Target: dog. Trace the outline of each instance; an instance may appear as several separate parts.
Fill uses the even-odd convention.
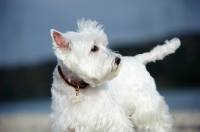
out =
[[[82,19],[78,21],[78,31],[76,32],[71,31],[63,33],[53,29],[50,31],[53,43],[53,49],[58,63],[53,73],[53,82],[51,90],[52,96],[52,103],[51,107],[53,112],[50,116],[52,123],[52,131],[55,132],[135,132],[135,128],[146,131],[153,132],[170,132],[173,121],[168,111],[168,107],[164,100],[164,98],[157,92],[154,80],[146,69],[145,65],[150,62],[163,59],[166,55],[174,53],[180,45],[180,41],[177,37],[169,41],[166,41],[164,45],[159,45],[149,52],[130,57],[123,57],[119,54],[112,51],[107,47],[108,43],[107,35],[104,32],[102,25],[100,25],[95,21]]]

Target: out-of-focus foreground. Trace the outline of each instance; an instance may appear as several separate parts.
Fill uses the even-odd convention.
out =
[[[50,130],[50,126],[49,113],[29,114],[31,113],[20,113],[16,114],[8,114],[0,115],[0,132],[49,132]],[[172,113],[174,120],[173,132],[200,132],[200,111],[174,111],[170,113]]]
[[[49,132],[51,127],[50,128],[51,125],[49,116],[51,112],[50,109],[51,101],[52,100],[43,98],[43,99],[21,101],[0,103],[0,132]],[[169,106],[170,110],[171,115],[172,114],[174,121],[173,132],[200,132],[200,104],[198,103],[200,99],[199,95],[200,91],[196,90],[197,91],[185,90],[177,90],[173,91],[168,90],[164,91],[160,91],[160,94],[164,96],[166,101]]]

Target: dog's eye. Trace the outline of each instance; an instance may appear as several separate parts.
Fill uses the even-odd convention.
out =
[[[93,52],[94,52],[98,51],[98,47],[96,46],[95,46],[90,50]]]

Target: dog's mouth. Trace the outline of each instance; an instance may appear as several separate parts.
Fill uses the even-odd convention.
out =
[[[100,68],[99,66],[100,69],[97,69],[96,72],[100,74],[96,74],[100,76],[96,76],[96,75],[89,78],[84,78],[83,76],[83,80],[87,83],[90,84],[91,87],[95,87],[100,85],[106,81],[108,81],[114,79],[118,74],[121,68],[123,62],[121,56],[117,56],[117,58],[115,55],[115,57],[107,59],[99,64]],[[110,63],[110,67],[109,65]]]
[[[107,74],[107,80],[111,80],[117,76],[120,70],[122,65],[122,61],[120,57],[117,57],[113,59],[111,63],[111,69],[110,73]]]

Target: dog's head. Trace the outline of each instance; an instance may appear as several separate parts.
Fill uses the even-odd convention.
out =
[[[70,32],[62,33],[53,29],[51,30],[51,34],[53,41],[53,48],[58,59],[61,60],[66,67],[67,68],[73,72],[87,83],[91,85],[93,87],[97,86],[103,83],[104,81],[114,79],[112,78],[116,77],[121,67],[121,55],[115,53],[106,47],[108,43],[107,37],[102,28],[102,25],[98,25],[97,21],[93,21],[89,20],[87,21],[83,20],[78,21],[78,26],[79,28],[77,32]]]

